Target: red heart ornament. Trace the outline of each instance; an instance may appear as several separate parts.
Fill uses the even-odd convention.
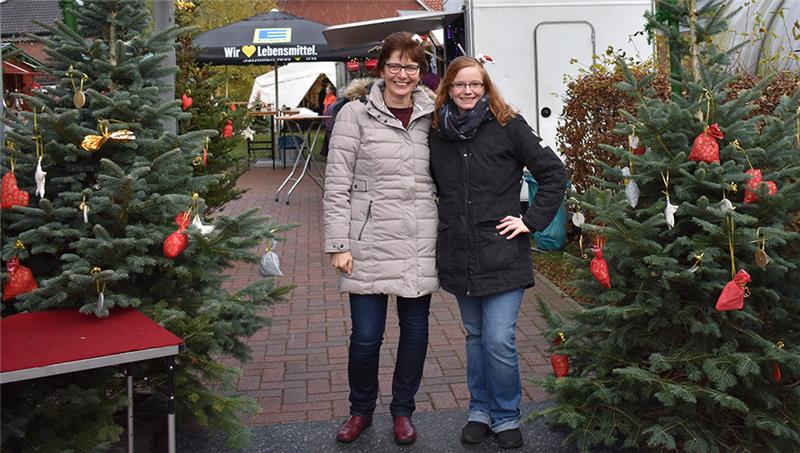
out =
[[[23,191],[18,188],[16,178],[13,172],[9,171],[2,178],[2,193],[0,196],[0,208],[5,209],[9,209],[15,206],[27,207],[29,202],[29,195],[27,192]]]
[[[181,255],[188,246],[188,237],[181,228],[168,236],[163,243],[163,253],[166,258],[174,259]]]
[[[718,299],[716,306],[716,311],[722,311],[741,310],[744,304],[743,301],[744,298],[746,285],[751,281],[749,274],[744,270],[739,270],[733,279],[727,283]]]
[[[567,375],[569,371],[569,357],[564,354],[557,354],[553,353],[551,356],[551,365],[554,372],[555,376],[559,378],[563,377]],[[560,345],[562,342],[561,338],[557,337],[553,344],[556,346]]]
[[[191,107],[193,103],[193,98],[190,97],[185,93],[181,95],[182,110],[185,111]]]
[[[38,288],[38,286],[33,276],[31,269],[19,263],[19,257],[15,256],[7,263],[9,278],[3,288],[3,301],[10,300],[18,295],[30,292]]]
[[[719,163],[719,145],[716,139],[721,139],[725,137],[715,122],[695,138],[690,154],[688,158],[693,161],[702,161],[708,163],[714,162]]]

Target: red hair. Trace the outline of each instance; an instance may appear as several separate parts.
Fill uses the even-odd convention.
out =
[[[489,109],[501,125],[505,126],[510,118],[515,117],[517,113],[504,99],[493,84],[487,72],[483,66],[479,61],[471,57],[461,56],[456,58],[451,62],[439,87],[435,102],[435,109],[433,113],[432,127],[438,127],[439,123],[439,112],[442,106],[450,100],[450,96],[449,91],[456,76],[463,69],[469,67],[475,67],[479,69],[483,80],[484,94],[489,98]]]

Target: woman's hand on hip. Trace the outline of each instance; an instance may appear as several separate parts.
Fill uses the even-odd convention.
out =
[[[510,216],[505,216],[496,227],[500,231],[499,234],[506,237],[507,240],[513,239],[520,234],[525,233],[531,233],[520,217]]]
[[[349,276],[352,275],[353,261],[352,254],[348,251],[345,252],[331,253],[331,263],[332,267],[341,272],[345,273]]]

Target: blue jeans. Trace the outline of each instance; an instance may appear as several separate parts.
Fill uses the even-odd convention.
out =
[[[385,329],[388,296],[384,294],[376,295],[364,295],[350,294],[350,300],[352,327],[349,350],[348,371],[350,390],[351,415],[370,416],[374,411],[379,390],[378,375],[380,352]],[[390,405],[390,411],[393,416],[411,416],[415,409],[415,397],[421,381],[428,343],[428,319],[431,296],[427,295],[417,298],[409,298],[397,297],[397,307],[400,329],[400,335],[392,387],[392,401]]]
[[[502,293],[483,297],[457,296],[462,319],[467,333],[466,343],[467,359],[467,379],[471,397],[468,420],[488,424],[495,433],[519,427],[521,417],[519,407],[521,400],[521,386],[518,355],[515,340],[516,323],[524,290],[522,288]]]

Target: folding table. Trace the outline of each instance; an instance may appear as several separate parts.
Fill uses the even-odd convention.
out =
[[[298,154],[291,171],[287,177],[278,188],[275,195],[275,201],[278,202],[280,194],[283,189],[290,181],[294,181],[286,197],[286,204],[289,205],[289,200],[293,192],[311,167],[312,172],[316,171],[317,176],[310,174],[311,178],[321,190],[324,190],[323,182],[324,176],[313,154],[314,148],[323,125],[323,120],[333,118],[329,116],[296,115],[289,116],[278,116],[275,120],[284,121],[290,131],[295,133],[300,137],[298,145]],[[296,177],[294,176],[301,161],[303,162],[300,175]]]
[[[75,310],[52,310],[12,315],[0,319],[0,384],[22,381],[44,377],[136,362],[164,357],[167,363],[168,405],[167,417],[168,427],[168,448],[170,453],[175,453],[174,370],[174,358],[184,346],[182,340],[137,310],[131,308],[113,309],[108,317],[103,318],[82,314]],[[128,405],[128,452],[133,453],[133,378],[126,372]]]

